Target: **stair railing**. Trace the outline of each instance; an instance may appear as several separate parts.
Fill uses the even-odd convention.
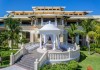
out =
[[[26,51],[25,47],[22,47],[22,48],[18,50],[15,54],[11,53],[10,58],[10,65],[13,65],[19,58],[27,53],[27,49]]]

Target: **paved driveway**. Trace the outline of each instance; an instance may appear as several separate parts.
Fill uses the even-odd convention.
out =
[[[1,70],[28,70],[26,69],[16,65],[13,65],[5,68],[0,69]]]

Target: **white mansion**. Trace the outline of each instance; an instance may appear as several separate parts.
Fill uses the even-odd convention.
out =
[[[79,35],[75,38],[76,43],[75,44],[71,44],[72,42],[71,38],[69,36],[67,31],[65,31],[65,28],[70,27],[70,24],[75,24],[79,25],[82,20],[85,19],[95,19],[99,20],[100,18],[100,16],[90,15],[89,14],[93,11],[65,11],[65,7],[61,7],[55,6],[51,7],[47,6],[38,6],[36,7],[32,7],[32,11],[7,11],[8,14],[3,17],[0,17],[0,29],[4,29],[4,20],[2,19],[8,18],[6,17],[10,16],[14,19],[20,19],[20,24],[22,28],[22,33],[19,34],[25,34],[27,41],[32,44],[26,46],[34,46],[32,43],[40,43],[38,44],[40,45],[36,44],[34,45],[39,47],[40,48],[37,48],[33,54],[36,53],[34,56],[36,60],[34,63],[33,67],[31,66],[32,64],[28,66],[28,64],[24,65],[26,63],[24,62],[28,63],[27,61],[30,60],[28,61],[32,60],[30,56],[28,54],[27,59],[25,56],[19,64],[25,67],[29,68],[29,67],[33,70],[33,69],[36,70],[38,69],[38,66],[42,66],[42,65],[45,61],[53,63],[56,62],[67,61],[75,59],[75,60],[79,60],[80,54],[80,50],[79,45],[84,45],[85,43],[85,38]],[[15,63],[18,58],[22,55],[26,53],[25,48],[21,48],[16,54],[12,54],[10,58],[11,58],[10,63],[11,65]],[[41,53],[44,54],[40,57],[37,57],[40,55],[37,53]],[[29,64],[32,63],[31,61]],[[29,48],[28,50],[30,50]],[[28,58],[29,56],[29,60]],[[39,59],[36,59],[37,58]]]
[[[52,7],[46,6],[44,7],[38,6],[36,7],[32,7],[32,11],[7,11],[8,14],[3,17],[0,17],[0,29],[2,29],[4,24],[3,21],[4,18],[7,18],[7,16],[12,16],[12,18],[16,19],[20,19],[20,23],[22,28],[23,34],[26,34],[26,39],[27,37],[28,42],[39,42],[40,40],[40,36],[39,29],[44,26],[44,25],[49,24],[49,20],[51,25],[52,24],[56,26],[60,29],[61,29],[62,32],[59,34],[60,42],[66,42],[71,43],[72,40],[71,39],[68,35],[68,33],[64,32],[64,28],[67,27],[69,27],[71,23],[74,24],[80,24],[81,20],[86,19],[99,19],[100,17],[100,16],[87,15],[93,11],[65,11],[65,7],[54,7],[56,6]],[[83,37],[81,36],[77,36],[76,41],[77,44],[84,45],[84,41],[85,41]]]

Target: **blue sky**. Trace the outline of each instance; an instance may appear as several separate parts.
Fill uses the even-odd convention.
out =
[[[65,6],[66,8],[66,10],[71,11],[88,11],[86,10],[90,11],[94,11],[90,14],[99,15],[100,13],[100,0],[0,0],[0,17],[5,15],[7,10],[14,11],[15,10],[19,10],[23,11],[26,10],[24,11],[29,10],[29,11],[32,10],[32,6]]]

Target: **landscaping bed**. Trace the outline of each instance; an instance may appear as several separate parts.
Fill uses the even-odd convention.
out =
[[[78,67],[78,62],[77,62],[73,60],[67,63],[63,63],[53,64],[47,64],[40,68],[40,70],[76,70]]]
[[[17,50],[4,50],[0,51],[1,62],[0,63],[0,68],[4,67],[9,66],[10,60],[10,54],[12,53],[16,53]]]

